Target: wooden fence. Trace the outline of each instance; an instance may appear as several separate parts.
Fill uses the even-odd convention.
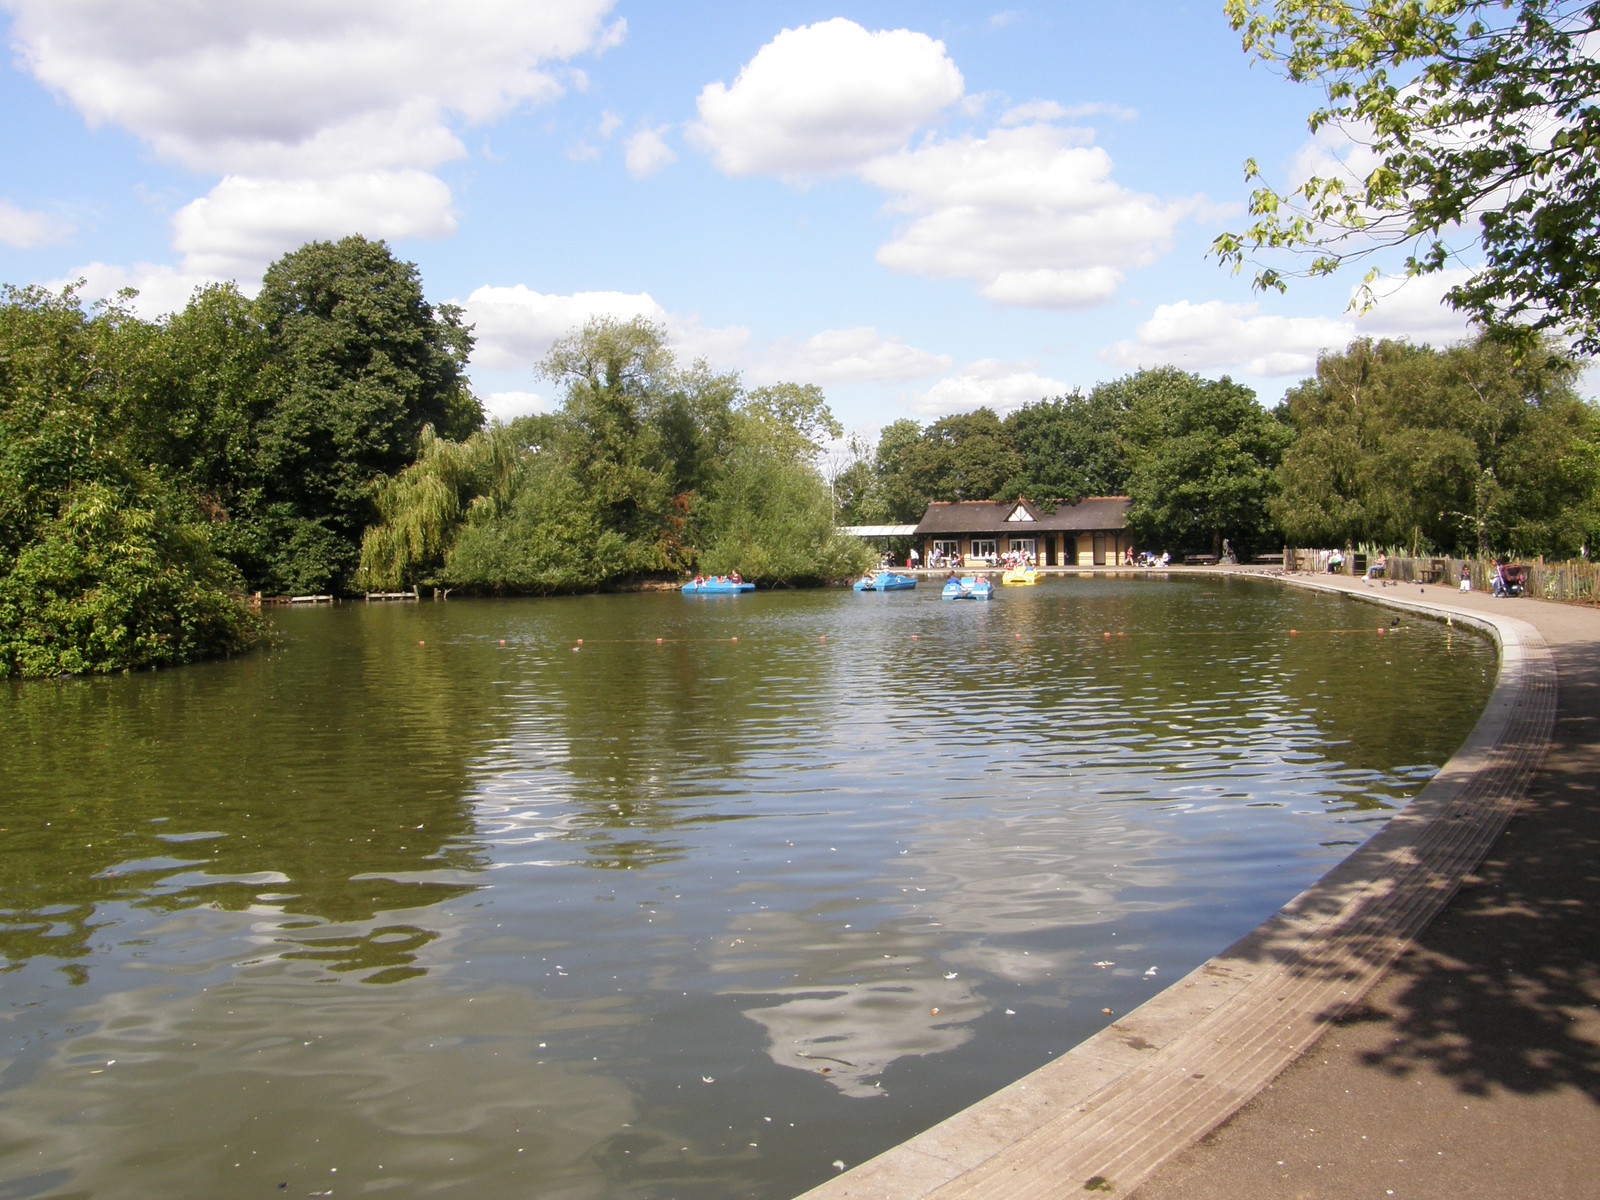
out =
[[[1588,560],[1553,562],[1534,559],[1522,561],[1527,595],[1551,600],[1600,604],[1600,563]],[[1463,566],[1468,570],[1474,590],[1490,590],[1495,566],[1492,560],[1387,555],[1385,577],[1394,581],[1459,586]],[[1326,573],[1332,552],[1326,549],[1286,548],[1283,560],[1288,571]],[[1345,550],[1339,574],[1364,575],[1375,552]]]

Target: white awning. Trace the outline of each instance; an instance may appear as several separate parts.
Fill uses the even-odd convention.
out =
[[[913,535],[917,531],[918,525],[866,525],[840,527],[840,531],[847,535],[865,538],[905,537]]]

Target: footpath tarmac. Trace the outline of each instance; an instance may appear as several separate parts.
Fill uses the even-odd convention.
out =
[[[1442,912],[1420,932],[1360,1002],[1230,1120],[1168,1162],[1131,1193],[1134,1200],[1588,1200],[1600,1197],[1600,609],[1397,583],[1374,594],[1432,602],[1463,612],[1490,612],[1531,623],[1547,644],[1556,669],[1556,710],[1548,750],[1505,829]],[[1341,591],[1369,592],[1366,581],[1334,578]],[[1090,1195],[1077,1187],[1063,1187],[1061,1194]]]
[[[1412,584],[1384,586],[1342,576],[1289,576],[1281,584],[1343,591],[1433,616],[1493,628],[1501,646],[1501,671],[1482,718],[1450,762],[1370,840],[1245,937],[1060,1058],[900,1145],[806,1193],[802,1200],[1056,1200],[1100,1195],[1159,1200],[1600,1200],[1600,654],[1600,610]]]

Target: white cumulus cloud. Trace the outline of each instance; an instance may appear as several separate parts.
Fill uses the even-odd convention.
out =
[[[734,175],[764,174],[793,179],[843,172],[902,145],[963,94],[963,79],[940,41],[907,29],[872,32],[845,18],[782,31],[745,64],[732,86],[717,82],[705,86],[697,101],[699,120],[691,129],[691,137],[711,154],[719,169]]]
[[[162,155],[196,169],[226,173],[258,169],[257,155],[311,149],[347,128],[390,133],[390,143],[375,152],[409,165],[436,156],[449,133],[443,125],[449,113],[471,122],[491,119],[522,103],[546,101],[564,89],[547,64],[611,45],[621,28],[604,22],[614,0],[456,0],[448,6],[421,0],[237,0],[215,6],[163,0],[10,0],[13,44],[26,67],[41,81],[65,97],[93,124],[114,123],[145,139]]]
[[[181,270],[256,273],[272,258],[310,238],[355,230],[384,237],[441,236],[454,230],[447,187],[431,170],[465,153],[456,128],[496,118],[522,105],[548,102],[579,80],[566,61],[616,45],[626,25],[607,16],[616,0],[455,0],[447,6],[427,0],[233,0],[223,5],[172,0],[9,0],[12,47],[19,63],[78,110],[92,126],[115,124],[143,140],[162,158],[223,179],[210,194],[182,209],[175,219],[177,248],[189,255]]]
[[[624,144],[624,162],[629,174],[635,178],[646,178],[677,159],[677,155],[663,138],[668,127],[641,129],[627,138]]]
[[[934,418],[987,407],[1002,415],[1012,410],[1047,397],[1062,395],[1072,390],[1070,384],[1037,374],[1035,363],[986,359],[973,362],[911,398],[910,407],[920,417]]]
[[[0,198],[0,243],[19,249],[27,249],[62,242],[72,234],[73,226],[67,221],[43,212],[22,209]]]
[[[935,141],[872,161],[861,170],[862,177],[891,193],[890,208],[913,217],[878,253],[880,263],[915,274],[974,279],[983,294],[999,303],[1076,310],[1104,303],[1116,289],[1126,268],[1151,262],[1168,248],[1174,227],[1198,201],[1167,202],[1129,190],[1112,180],[1110,155],[1090,143],[1088,131],[1038,123],[992,130],[988,135]]]
[[[1132,368],[1171,364],[1189,370],[1230,369],[1260,376],[1279,376],[1305,373],[1314,369],[1318,353],[1325,348],[1344,345],[1356,334],[1353,321],[1346,319],[1288,317],[1262,314],[1258,303],[1235,304],[1218,301],[1196,303],[1181,301],[1157,307],[1151,318],[1137,326],[1135,340],[1116,343],[1101,355],[1108,362]]]
[[[1471,328],[1464,316],[1443,302],[1444,291],[1468,280],[1474,272],[1468,268],[1451,268],[1428,275],[1409,278],[1397,276],[1383,276],[1371,284],[1371,307],[1355,315],[1358,333],[1377,338],[1405,338],[1412,341],[1443,345],[1471,337]]]
[[[759,354],[749,373],[764,381],[787,380],[820,385],[880,381],[903,381],[930,376],[950,369],[952,357],[915,348],[898,338],[883,335],[870,326],[825,331],[802,340],[782,339]]]
[[[224,278],[258,275],[261,265],[308,239],[334,239],[351,233],[390,239],[407,236],[443,237],[455,230],[449,188],[438,178],[421,170],[363,172],[315,180],[280,180],[230,176],[222,180],[208,195],[190,203],[174,216],[174,247],[184,254],[185,269]]]
[[[1420,344],[1446,345],[1469,337],[1472,331],[1464,318],[1442,302],[1443,291],[1471,276],[1469,269],[1452,270],[1415,278],[1383,277],[1372,284],[1375,304],[1365,312],[1348,310],[1339,317],[1295,317],[1262,313],[1259,303],[1194,302],[1184,301],[1158,306],[1150,318],[1136,327],[1134,339],[1116,343],[1101,353],[1102,360],[1132,368],[1170,364],[1191,370],[1227,370],[1267,377],[1311,374],[1322,351],[1341,350],[1357,337],[1402,338]]]
[[[579,329],[593,317],[604,316],[626,321],[638,317],[665,324],[668,314],[648,293],[584,292],[567,295],[544,294],[519,284],[510,287],[486,286],[477,288],[461,303],[467,321],[475,326],[476,346],[473,355],[473,366],[497,369],[534,366],[544,358],[553,342]]]
[[[489,391],[479,397],[489,417],[494,420],[509,421],[515,418],[553,410],[555,406],[548,398],[536,392],[513,390]]]
[[[110,297],[125,289],[134,289],[138,294],[129,307],[137,315],[149,321],[182,309],[198,288],[216,282],[215,275],[181,270],[165,264],[139,263],[129,266],[96,261],[76,268],[70,279],[61,279],[46,284],[55,291],[79,279],[83,280],[82,296],[93,299]]]

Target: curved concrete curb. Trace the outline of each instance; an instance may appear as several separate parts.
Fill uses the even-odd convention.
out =
[[[1501,666],[1488,706],[1460,750],[1414,799],[1365,844],[1246,937],[1062,1057],[895,1148],[808,1192],[800,1200],[1038,1200],[1076,1194],[1127,1194],[1165,1162],[1234,1114],[1372,986],[1409,940],[1440,911],[1506,825],[1548,749],[1555,713],[1556,675],[1543,637],[1528,622],[1437,604],[1359,592],[1357,598],[1471,623],[1490,631],[1500,644]],[[1283,583],[1351,594],[1344,589],[1284,576]]]

